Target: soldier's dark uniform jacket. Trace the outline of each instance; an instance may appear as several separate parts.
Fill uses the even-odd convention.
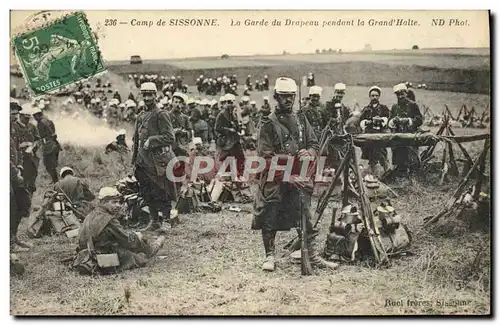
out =
[[[168,112],[162,110],[154,106],[150,111],[145,111],[137,117],[135,131],[133,138],[133,151],[132,162],[136,167],[136,177],[141,186],[141,194],[149,203],[170,204],[170,199],[176,199],[177,195],[175,187],[167,178],[166,173],[166,168],[170,160],[174,158],[174,154],[171,147],[174,143],[175,137]],[[149,138],[149,147],[145,149],[144,144]]]
[[[31,196],[24,184],[22,177],[18,174],[19,170],[17,166],[22,166],[22,155],[18,150],[19,138],[13,127],[11,125],[10,152],[10,233],[11,241],[15,240],[20,222],[23,217],[28,217],[31,206]]]
[[[77,252],[72,267],[82,273],[89,273],[98,268],[95,261],[91,261],[89,246],[94,254],[110,254],[117,253],[120,265],[116,269],[117,272],[138,267],[144,267],[156,250],[145,241],[141,239],[132,231],[124,229],[117,220],[117,216],[103,206],[99,206],[86,216],[79,231],[79,238]]]
[[[62,192],[68,197],[71,202],[73,206],[78,212],[77,218],[78,217],[82,219],[94,208],[91,202],[95,199],[95,195],[91,192],[87,183],[83,180],[79,178],[72,175],[67,175],[62,179],[57,182],[53,187],[54,191],[58,192]]]
[[[195,137],[199,137],[201,138],[203,143],[208,143],[209,139],[209,128],[208,124],[205,120],[201,119],[201,114],[199,110],[195,108],[192,112],[191,115],[191,122],[193,126],[194,135]]]
[[[192,127],[188,116],[179,111],[170,111],[170,117],[173,129],[177,129],[181,132],[175,133],[175,140],[174,151],[177,146],[186,146],[189,142],[191,138],[191,132]],[[187,133],[183,131],[188,131]]]
[[[414,92],[410,89],[407,90],[407,95],[408,99],[409,99],[414,102],[416,101]]]
[[[325,112],[325,108],[324,104],[320,103],[317,105],[313,105],[310,101],[307,105],[302,108],[303,113],[307,118],[313,129],[318,139],[320,139],[323,128],[325,123],[324,118]]]
[[[351,114],[350,109],[342,103],[340,108],[335,108],[335,101],[330,101],[325,103],[325,109],[323,117],[324,122],[322,135],[323,136],[326,131],[328,126],[332,130],[334,134],[343,134],[344,127]],[[339,151],[345,151],[345,145],[341,144],[337,144],[332,141],[327,145],[327,161],[326,165],[330,167],[336,168],[340,163],[340,156]]]
[[[237,144],[240,140],[240,136],[236,132],[232,132],[228,129],[237,129],[233,122],[233,117],[226,110],[222,110],[218,115],[215,123],[215,127],[216,143],[219,148],[223,150],[229,150]]]
[[[387,106],[379,103],[376,107],[369,105],[363,108],[361,112],[360,120],[371,120],[375,117],[384,117],[388,120],[390,116],[390,112]],[[362,148],[362,154],[361,158],[366,160],[373,161],[378,159],[380,155],[384,155],[381,157],[384,158],[387,154],[386,148],[374,148],[373,145],[370,145]],[[381,133],[385,130],[376,130],[371,126],[367,126],[364,132],[367,133]]]
[[[43,143],[43,162],[54,183],[58,181],[58,177],[56,169],[58,164],[59,153],[61,149],[61,147],[58,141],[54,124],[52,121],[43,116],[38,122],[37,125],[39,135]]]
[[[411,126],[401,125],[395,128],[392,132],[401,133],[414,133],[423,124],[423,117],[417,104],[409,99],[404,103],[398,103],[393,105],[391,109],[390,120],[396,117],[405,118],[409,118],[413,121]],[[418,159],[418,146],[414,146],[410,147],[402,147],[392,148],[392,163],[396,166],[408,166],[412,164],[416,164]],[[412,158],[410,156],[410,149],[414,154]]]
[[[410,127],[405,130],[399,128],[398,132],[416,132],[418,128],[422,125],[423,121],[423,117],[420,111],[418,104],[411,100],[407,100],[407,102],[403,104],[397,103],[392,106],[390,115],[390,119],[397,117],[405,118],[407,117],[412,119],[412,123],[411,127]]]
[[[23,169],[22,175],[24,179],[27,188],[32,194],[36,189],[35,183],[38,173],[39,159],[37,156],[36,152],[38,148],[40,138],[37,127],[31,123],[23,124],[18,120],[14,126],[17,130],[17,133],[19,137],[19,146],[23,148],[21,148],[23,164],[22,163]],[[32,153],[26,152],[27,147],[25,147],[30,142],[33,148]]]
[[[294,156],[302,149],[308,150],[315,156],[319,148],[316,136],[310,124],[304,115],[286,114],[276,114],[272,112],[261,124],[258,135],[257,150],[259,156],[265,158],[268,163],[265,169],[259,176],[259,187],[256,193],[253,207],[254,211],[254,217],[252,223],[252,229],[256,230],[261,229],[272,231],[286,231],[300,226],[301,204],[303,209],[309,209],[311,197],[307,195],[301,196],[299,191],[291,182],[282,182],[277,176],[273,181],[267,182],[270,162],[274,154],[288,154]],[[292,175],[300,173],[300,166],[296,160],[292,171]]]

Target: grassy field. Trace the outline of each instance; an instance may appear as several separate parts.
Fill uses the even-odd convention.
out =
[[[18,315],[232,315],[331,315],[488,314],[490,310],[490,276],[489,235],[486,231],[468,232],[465,223],[453,219],[445,221],[433,231],[421,228],[422,218],[437,212],[454,190],[457,178],[440,187],[436,186],[437,175],[428,175],[428,180],[413,187],[395,188],[400,196],[394,203],[413,233],[413,255],[394,260],[389,269],[376,269],[364,264],[343,264],[336,272],[321,270],[311,277],[300,277],[300,266],[290,262],[282,247],[295,233],[279,233],[277,244],[279,257],[277,271],[271,274],[261,271],[260,266],[264,257],[260,234],[250,230],[251,214],[225,211],[218,214],[200,214],[182,215],[182,225],[168,232],[165,246],[149,267],[112,276],[91,278],[77,275],[71,272],[62,260],[73,255],[77,241],[61,237],[34,239],[35,248],[31,252],[19,254],[28,264],[24,278],[11,277],[11,314]],[[78,148],[65,146],[60,165],[77,166],[78,171],[89,180],[93,192],[105,185],[112,185],[118,178],[126,175],[129,167],[120,163],[117,157],[104,155],[101,148]],[[48,185],[48,175],[42,170],[34,204],[40,204],[40,194]],[[318,240],[322,248],[330,219],[328,207]],[[466,145],[474,157],[478,155],[481,143]],[[483,250],[484,254],[478,265],[472,264],[478,250]],[[404,301],[403,306],[386,306],[386,300]],[[132,293],[128,303],[124,295],[126,289]],[[438,305],[441,300],[447,301],[448,306]],[[450,305],[459,300],[460,306]],[[25,229],[25,221],[20,228]]]
[[[393,202],[397,210],[408,224],[413,234],[412,255],[396,259],[389,269],[377,269],[365,264],[344,264],[336,271],[321,270],[311,277],[300,277],[300,266],[292,263],[283,253],[283,246],[296,232],[280,233],[277,240],[278,256],[278,269],[273,273],[265,273],[260,269],[264,256],[260,233],[250,230],[251,214],[247,212],[236,213],[227,210],[226,204],[222,213],[181,215],[182,225],[168,232],[164,247],[149,267],[112,276],[91,278],[74,274],[62,260],[73,255],[77,241],[59,237],[32,240],[35,246],[30,252],[19,254],[28,266],[23,278],[11,277],[11,313],[15,315],[284,315],[416,315],[428,314],[483,315],[490,313],[491,286],[490,279],[491,262],[489,229],[471,232],[463,221],[453,219],[445,220],[432,230],[422,228],[423,217],[437,213],[454,190],[460,179],[452,179],[441,186],[437,185],[439,175],[430,173],[415,186],[398,185],[395,189],[401,197]],[[61,154],[59,166],[69,165],[90,182],[91,189],[96,193],[101,186],[112,185],[130,172],[129,157],[123,159],[118,156],[104,154],[104,144],[112,140],[93,141],[98,129],[78,134],[78,138],[94,137],[87,142],[67,141],[73,133],[64,131],[60,121],[55,122],[65,149]],[[489,104],[489,96],[472,94],[416,90],[417,101],[432,107],[437,114],[446,103],[455,114],[463,103],[479,112]],[[363,107],[367,101],[367,87],[352,86],[348,85],[345,103],[352,107],[356,101]],[[49,177],[41,164],[34,204],[40,204],[42,195],[49,185]],[[331,211],[328,207],[318,240],[322,249],[330,219]],[[381,101],[389,106],[396,101],[390,88],[384,88]],[[472,157],[477,157],[482,147],[482,142],[465,144]],[[113,82],[123,92],[136,91],[113,75]],[[484,133],[490,130],[456,129],[457,134]],[[331,96],[332,87],[324,87],[323,99]],[[251,97],[260,103],[263,93],[254,93]],[[484,251],[478,263],[473,263],[478,251]],[[403,306],[386,305],[390,301],[401,301]],[[130,301],[125,300],[125,289],[131,292]],[[438,160],[443,147],[439,144],[436,154]],[[26,230],[26,220],[22,220],[21,233]],[[247,210],[251,205],[240,205]]]

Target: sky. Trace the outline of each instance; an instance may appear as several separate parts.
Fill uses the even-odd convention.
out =
[[[472,47],[489,47],[489,17],[487,11],[287,11],[124,11],[98,11],[86,10],[87,17],[92,29],[99,35],[99,46],[105,60],[128,60],[132,54],[140,55],[144,59],[160,59],[229,55],[279,54],[284,50],[290,53],[313,53],[316,49],[331,48],[346,51],[355,51],[363,49],[366,44],[370,44],[373,50],[409,49],[416,44],[421,48]],[[218,25],[213,27],[177,26],[156,26],[158,20],[182,19],[215,19]],[[25,30],[27,19],[34,11],[11,11],[11,36],[20,31]],[[413,20],[419,26],[369,26],[370,19],[378,21],[388,21],[392,19]],[[365,22],[364,26],[323,26],[323,21],[353,21],[357,24],[358,19]],[[285,26],[286,19],[297,22],[319,21],[320,27],[308,26],[301,27]],[[244,26],[246,19],[254,21],[267,21],[269,26]],[[154,26],[130,26],[133,20],[151,22]],[[432,26],[432,19],[444,19],[445,26]],[[273,19],[282,21],[282,26],[271,26]],[[107,18],[110,25],[116,19],[116,26],[105,26]],[[231,26],[231,22],[241,21],[241,26]],[[454,22],[462,22],[466,26],[457,26]],[[453,18],[452,26],[448,25]]]

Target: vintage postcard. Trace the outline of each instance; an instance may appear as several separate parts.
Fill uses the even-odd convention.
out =
[[[270,316],[491,315],[491,60],[489,11],[342,11],[216,10],[194,11],[157,10],[10,10],[10,312],[14,316],[31,315],[253,315]]]

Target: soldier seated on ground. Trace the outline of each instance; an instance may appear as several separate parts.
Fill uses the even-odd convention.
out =
[[[82,179],[75,176],[73,168],[67,167],[63,167],[60,172],[60,180],[54,185],[53,190],[59,193],[63,193],[68,201],[73,207],[76,215],[79,219],[82,219],[94,208],[91,202],[95,199],[95,195],[90,191],[88,183]]]
[[[99,193],[99,206],[93,211],[87,215],[80,229],[77,252],[72,264],[72,269],[82,274],[109,273],[121,272],[121,271],[145,266],[151,259],[160,250],[164,243],[165,237],[161,236],[151,244],[142,239],[142,235],[123,228],[118,219],[119,212],[122,208],[121,195],[115,187],[103,187]]]
[[[114,151],[121,153],[126,153],[130,151],[130,150],[126,142],[126,129],[122,129],[117,132],[116,140],[107,145],[105,149],[105,153],[107,154]]]

